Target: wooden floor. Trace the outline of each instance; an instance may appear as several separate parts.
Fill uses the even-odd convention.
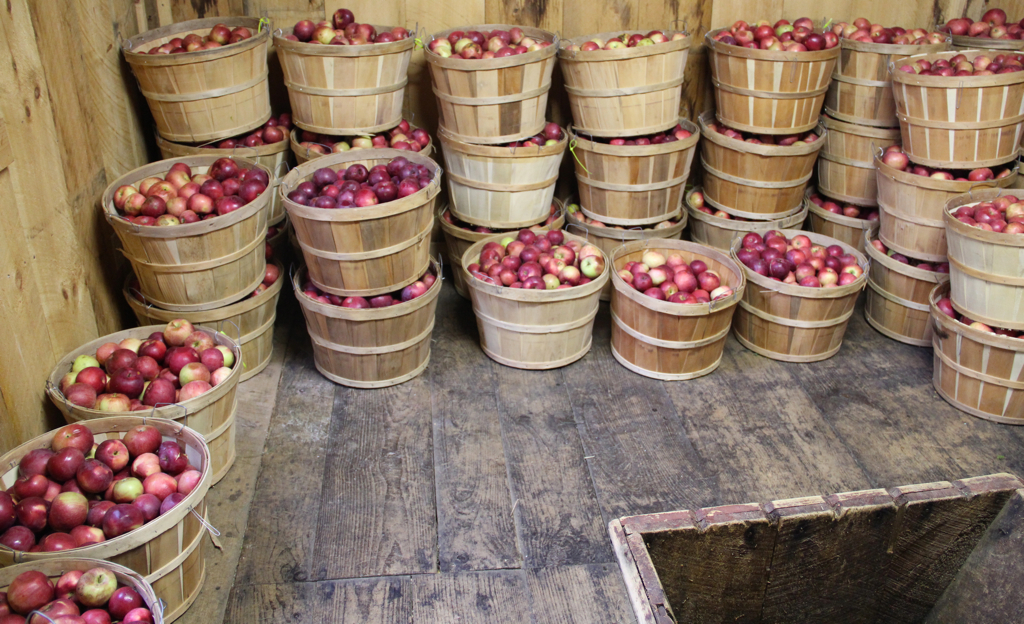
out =
[[[598,315],[592,352],[581,361],[554,372],[519,371],[493,363],[480,350],[470,304],[456,294],[448,282],[440,298],[430,366],[422,376],[395,388],[369,391],[337,387],[314,370],[309,340],[293,300],[281,303],[274,366],[244,386],[239,463],[213,493],[212,519],[223,531],[224,550],[212,551],[206,589],[181,623],[262,622],[591,624],[633,621],[606,532],[608,521],[625,515],[934,481],[1000,472],[1024,475],[1024,430],[983,421],[954,410],[931,389],[932,350],[906,346],[879,335],[856,313],[841,352],[827,362],[788,365],[754,355],[730,337],[720,369],[696,381],[665,383],[634,375],[610,356],[608,306]]]

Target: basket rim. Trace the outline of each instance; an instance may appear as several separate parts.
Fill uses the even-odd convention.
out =
[[[825,210],[810,200],[812,194],[820,194],[832,201],[827,194],[814,187],[809,186],[805,191],[805,202],[809,211],[826,220],[844,226],[869,231],[876,228],[879,222],[877,220],[872,222],[865,219],[838,214]],[[874,208],[878,211],[878,206],[864,207],[866,206],[857,206],[860,208]]]
[[[171,66],[219,59],[235,55],[269,43],[272,24],[269,19],[244,16],[204,18],[173,23],[141,33],[124,41],[120,47],[129,64],[151,66]],[[195,51],[172,55],[151,55],[146,52],[134,52],[138,47],[158,38],[210,28],[219,24],[241,26],[256,30],[250,38],[237,43],[208,50]],[[260,25],[265,19],[268,23],[265,29],[260,29]]]
[[[566,127],[559,126],[563,136],[559,142],[553,145],[540,145],[535,148],[522,146],[517,147],[505,146],[498,144],[480,144],[461,141],[440,125],[437,132],[442,148],[446,152],[450,149],[461,154],[494,158],[502,158],[511,159],[561,156],[569,145],[569,134]],[[520,149],[524,153],[516,153]]]
[[[704,35],[705,45],[713,52],[729,56],[754,60],[778,62],[821,62],[837,59],[841,51],[841,46],[837,44],[833,48],[817,51],[794,52],[753,49],[721,43],[713,39],[714,35],[728,29],[724,27],[710,30]]]
[[[291,150],[290,142],[286,140],[254,147],[246,146],[237,146],[233,148],[219,148],[206,145],[193,146],[186,143],[178,143],[162,137],[159,133],[154,132],[157,146],[161,150],[166,146],[172,146],[177,149],[190,150],[185,156],[197,155],[218,155],[231,158],[238,157],[256,160],[248,156],[236,155],[235,150],[250,150],[255,151],[257,157],[271,156]],[[217,139],[207,143],[219,142],[227,139]],[[263,149],[265,148],[278,148],[276,149]],[[179,159],[184,156],[174,157]]]
[[[782,221],[795,220],[790,228],[801,224],[806,218],[809,210],[805,204],[802,209],[793,215],[777,219],[758,221],[741,221],[730,219],[725,219],[704,213],[692,205],[690,201],[690,195],[694,192],[703,192],[703,187],[698,185],[692,188],[690,193],[685,193],[684,202],[690,215],[697,220],[711,225],[717,227],[738,232],[740,228],[734,229],[722,224],[724,223],[741,225],[745,227],[751,223],[772,224],[768,229],[787,229],[775,224]]]
[[[300,148],[306,151],[304,155],[307,159],[307,162],[323,156],[328,156],[339,152],[333,152],[330,154],[319,154],[311,155],[308,149],[303,147],[298,139],[298,134],[302,129],[295,125],[290,132],[288,141],[290,148],[293,153],[298,153]],[[423,146],[419,152],[410,152],[421,154],[425,151],[433,147],[433,136],[427,133],[429,140],[427,146]],[[338,135],[337,138],[342,139],[354,136],[370,136],[368,135]],[[381,149],[379,148],[360,148],[356,149],[351,149],[344,153],[369,149]],[[409,122],[410,131],[422,128]],[[380,132],[389,132],[386,130]],[[317,145],[324,145],[319,143]]]
[[[534,51],[503,58],[487,59],[465,59],[455,55],[448,57],[442,57],[430,50],[428,45],[424,45],[424,56],[428,63],[444,69],[467,71],[484,71],[514,67],[544,60],[554,57],[558,49],[559,36],[553,32],[539,28],[528,26],[520,26],[509,24],[474,24],[466,26],[443,30],[430,35],[430,42],[442,36],[446,39],[448,34],[457,31],[492,31],[496,29],[509,30],[514,27],[522,29],[524,33],[534,38],[540,36],[551,45]]]
[[[966,35],[954,35],[947,33],[951,38],[952,45],[968,46],[972,49],[985,49],[1007,51],[1011,52],[1024,50],[1024,40],[1002,39],[994,39],[990,37],[974,37]],[[1005,48],[991,47],[986,48],[986,46],[991,46],[993,42],[1013,42],[1021,47],[1009,47]],[[936,29],[945,27],[945,24],[937,24]]]
[[[612,267],[614,271],[611,281],[617,292],[642,306],[655,311],[675,316],[704,316],[738,304],[743,297],[747,282],[745,275],[738,263],[730,254],[711,246],[682,240],[653,238],[645,240],[634,241],[621,245],[612,252]],[[618,273],[618,263],[623,254],[632,253],[647,249],[686,251],[702,257],[715,260],[729,267],[738,282],[731,295],[724,298],[706,303],[684,304],[658,300],[647,296],[626,284]]]
[[[884,139],[891,139],[897,141],[901,141],[901,132],[899,128],[886,128],[860,125],[840,120],[825,113],[820,114],[821,125],[828,130],[833,130],[842,134],[852,134],[859,137],[864,137]]]
[[[809,231],[789,229],[779,231],[788,238],[798,235],[804,235],[811,239],[815,244],[826,246],[837,245],[843,248],[845,252],[856,257],[864,272],[852,283],[831,288],[817,287],[806,287],[795,284],[786,284],[761,275],[755,272],[738,260],[737,252],[742,243],[742,237],[735,237],[730,247],[732,256],[743,269],[748,281],[769,290],[790,296],[812,299],[834,299],[841,298],[864,289],[870,272],[870,263],[866,256],[854,247],[836,239]]]
[[[936,285],[930,292],[929,301],[933,322],[937,321],[947,329],[954,332],[964,334],[970,339],[983,344],[1012,351],[1024,352],[1024,339],[992,334],[976,328],[971,327],[946,315],[938,309],[937,303],[941,298],[950,296],[951,283],[945,282]]]
[[[841,37],[839,39],[839,47],[858,52],[873,53],[884,55],[911,55],[916,51],[924,50],[924,53],[947,51],[953,41],[949,33],[943,33],[946,37],[945,42],[937,44],[902,44],[867,42],[857,41]]]
[[[416,43],[415,32],[410,32],[406,38],[392,42],[380,43],[369,43],[361,45],[333,45],[313,44],[309,42],[292,41],[285,38],[287,34],[292,34],[294,26],[274,29],[272,34],[274,46],[292,53],[306,56],[339,57],[355,58],[359,57],[378,56],[401,53],[413,50]],[[378,33],[392,30],[396,26],[369,24],[376,29]],[[365,54],[373,50],[380,50],[379,54]]]
[[[177,239],[203,235],[230,227],[256,214],[268,206],[273,191],[274,173],[267,167],[245,157],[218,155],[191,155],[155,161],[126,173],[116,179],[107,186],[101,197],[100,209],[108,223],[119,233],[129,233],[143,238],[164,239]],[[207,220],[201,220],[194,223],[171,226],[142,226],[129,222],[119,214],[113,203],[113,196],[117,188],[123,185],[133,185],[148,177],[154,177],[157,172],[167,173],[174,164],[183,163],[192,167],[208,167],[221,158],[228,158],[249,168],[257,167],[265,171],[271,184],[254,200],[231,213]],[[153,172],[153,176],[147,174]]]
[[[678,217],[678,222],[667,228],[658,229],[654,227],[639,227],[620,229],[590,225],[582,222],[577,213],[569,212],[567,208],[564,213],[566,222],[565,227],[571,226],[581,228],[589,234],[593,234],[598,237],[620,241],[624,244],[635,240],[646,240],[643,235],[655,232],[662,233],[667,236],[648,237],[651,238],[664,238],[679,235],[688,223],[688,211],[682,211]],[[611,233],[631,234],[639,238],[619,238]],[[575,203],[576,197],[570,197],[570,205]],[[603,235],[606,231],[609,235]],[[665,219],[669,221],[673,219]]]
[[[777,145],[755,144],[729,137],[709,129],[708,124],[709,119],[714,118],[714,111],[707,111],[698,116],[698,120],[702,136],[708,140],[723,147],[736,151],[764,156],[800,156],[813,154],[819,152],[823,149],[828,130],[820,120],[814,129],[819,138],[809,144],[782,146]],[[803,133],[792,133],[798,135]],[[727,126],[724,122],[719,122]]]
[[[568,240],[576,240],[582,244],[594,246],[601,254],[605,262],[605,269],[599,277],[582,286],[575,286],[567,289],[539,290],[514,289],[508,287],[486,284],[469,273],[467,266],[473,263],[465,260],[473,255],[478,255],[483,246],[489,242],[499,242],[507,234],[499,234],[482,239],[469,247],[461,258],[462,265],[458,270],[463,272],[464,283],[484,294],[511,301],[531,303],[542,303],[585,298],[602,290],[610,278],[612,266],[608,255],[599,247],[580,237],[563,230],[563,236]]]
[[[92,553],[102,552],[108,558],[139,547],[125,545],[129,538],[149,529],[148,533],[161,534],[170,530],[194,508],[197,502],[204,499],[211,485],[212,477],[212,456],[203,436],[191,428],[171,420],[127,415],[114,415],[104,418],[91,419],[80,423],[95,433],[107,433],[125,431],[136,425],[145,424],[155,426],[162,434],[186,438],[186,444],[197,447],[204,462],[200,483],[168,513],[159,516],[135,530],[97,544],[92,544],[64,551],[45,553],[33,553],[14,551],[0,544],[0,555],[13,554],[13,562],[48,560],[65,558],[73,553],[88,559]],[[32,450],[39,448],[48,448],[56,429],[30,439],[0,456],[0,465],[9,466],[4,474],[15,469],[20,458]],[[108,548],[114,552],[107,553]]]
[[[944,180],[918,175],[891,167],[883,162],[880,155],[876,154],[874,159],[877,175],[887,176],[894,181],[903,184],[929,190],[948,192],[954,192],[960,194],[969,192],[973,188],[999,188],[1006,189],[1017,179],[1019,171],[1019,161],[1014,163],[1010,174],[1004,177],[979,182],[948,180]]]
[[[982,188],[950,198],[945,204],[943,211],[943,220],[946,227],[947,233],[951,230],[957,234],[979,242],[1007,247],[1024,247],[1024,234],[1010,234],[1003,232],[988,231],[965,224],[961,222],[951,214],[953,210],[965,205],[973,204],[994,199],[1004,194],[1018,196],[1013,193],[1003,193],[1008,189],[1000,188]],[[978,195],[974,195],[975,191]]]
[[[444,220],[442,216],[445,211],[449,209],[449,204],[445,203],[440,205],[435,216],[441,226],[443,232],[461,240],[470,241],[474,243],[487,237],[500,233],[508,234],[526,229],[531,229],[535,227],[539,227],[543,230],[560,229],[565,225],[566,217],[566,212],[564,201],[556,197],[552,201],[558,205],[557,212],[559,216],[552,224],[545,226],[543,221],[523,228],[515,228],[499,232],[485,233],[480,233],[458,227]],[[466,233],[480,238],[469,239],[465,237]],[[548,217],[544,217],[545,222]]]
[[[363,322],[383,320],[405,316],[427,305],[438,297],[444,280],[441,262],[431,258],[429,269],[434,271],[435,281],[423,295],[413,300],[399,303],[383,308],[366,308],[360,309],[337,306],[314,301],[303,293],[301,286],[302,277],[306,275],[307,268],[304,264],[294,270],[291,277],[292,285],[295,297],[303,308],[322,316],[356,322]]]
[[[957,90],[964,88],[981,88],[997,86],[1010,86],[1024,84],[1024,72],[1014,72],[1010,73],[978,76],[925,76],[899,71],[894,62],[890,61],[889,66],[892,82],[913,86]],[[900,59],[900,64],[911,64],[919,60],[925,60],[931,62],[940,59],[948,59],[961,54],[971,60],[987,51],[974,49],[975,50],[956,50],[943,52],[912,55]]]
[[[562,45],[566,43],[572,45],[581,44],[596,37],[606,39],[612,36],[639,34],[645,34],[650,31],[634,29],[632,30],[610,31],[585,35],[559,40],[558,51],[558,59],[570,62],[596,62],[626,60],[671,53],[691,49],[693,42],[693,38],[687,30],[668,29],[662,32],[669,40],[649,46],[608,50],[580,51],[572,52]],[[678,33],[682,33],[684,38],[676,40],[670,38]]]
[[[879,264],[889,270],[917,280],[941,284],[949,281],[949,274],[923,270],[894,260],[887,255],[882,253],[871,244],[875,240],[879,239],[869,231],[865,236],[865,252],[872,262]]]
[[[684,140],[678,140],[655,145],[614,146],[591,139],[598,138],[604,138],[577,132],[574,124],[569,124],[566,129],[573,138],[573,145],[600,154],[625,157],[639,157],[666,154],[685,150],[695,146],[702,135],[702,130],[697,124],[684,117],[680,117],[678,123],[686,130],[691,132],[691,136]]]

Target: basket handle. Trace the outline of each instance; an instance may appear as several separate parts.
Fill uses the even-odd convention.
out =
[[[28,617],[25,621],[27,622],[35,619],[36,616],[42,618],[51,624],[55,624],[54,620],[49,617],[48,615],[37,610],[34,610],[29,613]]]
[[[437,255],[437,262],[438,266],[437,275],[434,277],[438,280],[443,280],[443,270],[444,266],[443,259],[443,255],[439,252]]]
[[[931,320],[933,327],[933,333],[941,339],[943,340],[948,339],[949,335],[941,326],[941,325],[936,318],[932,318]]]
[[[200,514],[196,511],[194,506],[189,508],[189,512],[196,517],[200,524],[210,533],[211,541],[218,550],[223,550],[223,547],[219,539],[221,532],[217,529],[207,520]]]
[[[284,176],[279,173],[282,166],[285,168],[284,175],[290,172],[291,168],[290,164],[286,160],[277,165],[274,170],[274,174],[275,178],[280,178]]]
[[[687,28],[687,24],[686,20],[677,18],[671,21],[669,30],[675,30],[675,25],[682,23],[682,28],[678,31],[689,37],[690,33]]]
[[[567,222],[563,227],[566,231],[571,233],[570,228],[575,227],[582,231],[584,236],[585,237],[589,236],[589,229],[581,223],[571,223]]]
[[[47,379],[45,383],[46,390],[54,393],[60,397],[64,404],[69,414],[72,410],[71,406],[63,392],[48,379]]]
[[[233,321],[229,319],[224,319],[218,322],[218,332],[225,335],[222,329],[220,329],[220,324],[225,322],[229,323],[235,327],[236,331],[236,341],[240,343],[241,341],[241,336],[240,327]]]

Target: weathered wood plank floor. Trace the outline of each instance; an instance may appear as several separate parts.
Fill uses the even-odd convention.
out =
[[[480,351],[470,304],[456,294],[448,282],[440,299],[430,368],[420,378],[392,389],[369,391],[337,387],[315,372],[308,336],[292,301],[282,305],[278,325],[290,324],[278,388],[263,391],[274,408],[265,433],[262,462],[247,457],[235,468],[255,484],[234,503],[214,507],[214,521],[240,525],[249,511],[234,579],[220,575],[217,595],[231,595],[192,610],[182,622],[253,622],[594,624],[633,621],[605,528],[610,519],[633,514],[892,486],[1002,472],[1024,474],[1024,431],[976,419],[951,408],[931,389],[932,350],[905,346],[879,335],[856,313],[841,352],[829,361],[807,365],[778,363],[755,355],[730,338],[720,370],[702,379],[665,384],[638,376],[619,366],[610,355],[608,307],[598,315],[593,350],[581,361],[557,371],[525,372],[495,364]],[[234,562],[231,543],[218,557]]]

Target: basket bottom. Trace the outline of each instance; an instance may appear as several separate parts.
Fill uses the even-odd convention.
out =
[[[418,376],[427,368],[430,358],[429,350],[423,362],[412,371],[406,374],[391,379],[375,381],[360,381],[347,379],[331,373],[321,366],[319,362],[315,361],[315,365],[318,371],[326,378],[335,383],[349,387],[367,389],[391,387],[408,381]]]
[[[923,347],[929,347],[932,343],[931,339],[918,339],[898,333],[884,326],[881,322],[877,321],[873,318],[865,306],[865,318],[869,325],[880,333],[889,338],[912,346]]]
[[[1019,419],[999,416],[973,408],[959,401],[952,397],[943,390],[937,379],[933,375],[933,386],[936,392],[948,403],[957,409],[968,414],[978,418],[1006,425],[1024,425],[1024,418]],[[937,370],[935,376],[939,374]]]
[[[481,345],[482,349],[486,355],[498,363],[514,368],[526,370],[547,370],[562,367],[577,361],[586,355],[590,350],[592,346],[592,337],[583,348],[577,353],[561,359],[548,362],[523,362],[509,359],[504,357]]]
[[[711,365],[701,370],[690,373],[676,374],[662,373],[645,369],[640,367],[625,359],[612,344],[611,349],[613,357],[623,366],[633,372],[640,375],[651,378],[666,381],[678,381],[694,379],[709,374],[718,368],[722,360],[721,356]]]
[[[819,354],[805,355],[795,355],[773,352],[755,345],[740,335],[739,331],[734,331],[734,335],[741,344],[748,349],[762,356],[775,360],[794,363],[804,363],[822,361],[831,358],[841,349],[842,343],[830,350]]]

